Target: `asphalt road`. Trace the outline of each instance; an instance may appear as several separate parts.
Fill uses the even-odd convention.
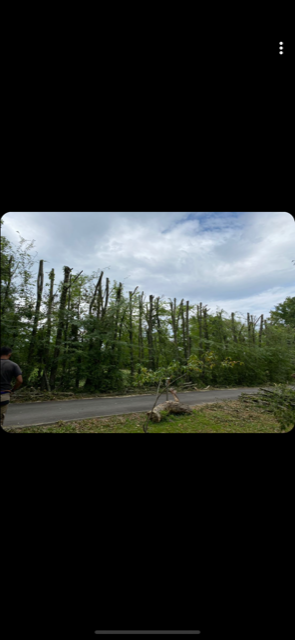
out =
[[[141,395],[136,396],[104,398],[78,399],[59,401],[52,401],[14,404],[10,402],[5,418],[4,427],[20,427],[53,424],[60,420],[79,420],[87,418],[126,414],[136,412],[145,412],[151,410],[157,395]],[[191,405],[201,404],[229,399],[237,399],[243,392],[251,394],[258,392],[260,388],[247,388],[184,392],[178,394],[179,400]],[[164,402],[167,398],[165,393],[159,397],[157,404]],[[173,396],[169,392],[169,400],[173,400]]]

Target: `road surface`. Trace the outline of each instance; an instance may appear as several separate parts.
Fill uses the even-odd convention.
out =
[[[52,401],[14,404],[10,402],[5,418],[4,427],[24,427],[55,424],[59,419],[64,421],[125,414],[136,412],[145,412],[151,410],[156,398],[155,395],[143,395],[102,398],[77,399],[61,401]],[[180,401],[192,405],[216,402],[228,399],[237,399],[243,393],[253,394],[259,392],[258,388],[244,388],[232,389],[182,392],[177,394]],[[164,402],[167,398],[165,393],[159,397],[157,404]],[[169,400],[174,399],[169,393]]]

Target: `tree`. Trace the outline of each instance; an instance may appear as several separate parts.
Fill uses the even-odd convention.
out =
[[[284,325],[289,325],[295,329],[295,297],[287,297],[285,301],[275,306],[275,310],[270,312],[270,316],[272,324],[275,325],[283,324]]]
[[[64,268],[64,279],[61,296],[60,302],[59,313],[59,319],[54,352],[52,367],[51,366],[50,384],[53,389],[55,385],[55,380],[58,367],[58,360],[60,352],[62,335],[64,327],[65,315],[65,311],[67,292],[71,269],[67,265]]]

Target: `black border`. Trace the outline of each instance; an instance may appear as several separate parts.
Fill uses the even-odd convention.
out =
[[[290,441],[294,430],[285,438],[220,438],[198,439],[193,447],[188,439],[153,440],[109,439],[95,447],[90,439],[37,440],[5,437],[3,500],[8,514],[4,545],[10,576],[14,549],[22,542],[22,563],[28,563],[22,588],[20,571],[8,626],[36,630],[36,638],[50,630],[62,637],[92,638],[99,622],[100,626],[130,626],[130,620],[158,627],[164,621],[175,628],[184,626],[201,629],[201,637],[290,637],[289,599],[284,588],[289,579],[281,567],[289,567],[288,550],[293,528],[285,522],[289,512],[292,463]],[[152,95],[155,106],[153,124],[150,106],[142,113],[142,102],[135,101],[130,119],[120,118],[124,94],[116,96],[116,112],[111,122],[95,107],[95,119],[78,116],[78,124],[53,123],[50,107],[40,126],[26,118],[19,123],[24,97],[8,128],[3,171],[2,212],[9,211],[197,211],[288,211],[295,217],[291,146],[291,111],[290,38],[277,26],[278,40],[286,42],[286,55],[279,57],[274,46],[270,64],[265,53],[266,42],[274,42],[274,32],[260,36],[249,32],[248,45],[240,59],[210,55],[211,67],[204,69],[196,56],[191,69],[192,93],[188,100],[175,84],[159,120],[157,108],[160,101]],[[70,505],[81,514],[70,527],[67,543],[62,535],[68,526],[64,505]],[[140,521],[138,537],[130,545],[126,534],[132,521]],[[41,572],[32,592],[27,586],[28,577],[38,566]],[[163,576],[164,555],[172,569],[169,580]],[[112,518],[112,539],[103,521],[106,517]],[[11,603],[16,582],[5,588]],[[138,568],[136,580],[130,573],[130,562]],[[65,559],[72,543],[72,553],[67,572]],[[118,561],[126,558],[126,577]],[[53,589],[50,562],[56,566]],[[147,571],[148,564],[155,569],[152,580]],[[262,559],[270,551],[262,572]],[[208,81],[198,82],[202,72]],[[155,595],[155,585],[160,586],[160,595]],[[87,511],[80,510],[87,499]],[[237,51],[238,36],[232,50]],[[24,545],[28,528],[31,533]],[[106,102],[102,95],[100,107]]]

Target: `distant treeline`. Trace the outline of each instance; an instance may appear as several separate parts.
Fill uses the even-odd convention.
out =
[[[182,298],[177,304],[176,298],[166,301],[161,298],[139,292],[135,289],[124,294],[123,283],[111,282],[107,276],[103,282],[104,271],[88,276],[82,271],[74,275],[68,266],[64,266],[64,278],[55,289],[55,269],[48,271],[48,282],[44,283],[44,261],[40,259],[37,284],[31,272],[34,262],[30,252],[34,241],[24,248],[25,239],[20,238],[20,245],[15,252],[9,241],[1,234],[1,344],[13,348],[13,359],[21,366],[25,383],[29,381],[45,389],[81,389],[82,381],[84,390],[120,390],[145,379],[152,381],[151,372],[164,372],[173,364],[175,373],[193,361],[196,366],[188,371],[187,380],[209,384],[258,385],[267,382],[286,382],[295,369],[295,298],[288,298],[265,318],[261,315],[257,318],[248,313],[243,323],[232,312],[228,318],[223,310],[211,314],[205,303],[194,305]]]

